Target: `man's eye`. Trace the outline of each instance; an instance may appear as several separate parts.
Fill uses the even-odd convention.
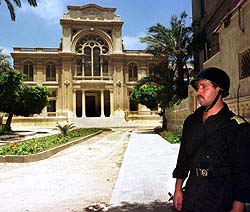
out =
[[[201,89],[206,89],[208,87],[205,85],[198,85],[198,87],[196,88]]]

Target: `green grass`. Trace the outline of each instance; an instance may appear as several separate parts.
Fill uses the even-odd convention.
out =
[[[181,134],[177,133],[177,134],[172,133],[168,131],[164,132],[163,131],[162,135],[166,140],[173,144],[181,143],[180,142]]]
[[[76,129],[69,132],[67,136],[63,136],[60,134],[49,136],[37,138],[35,138],[28,140],[20,142],[8,144],[1,146],[0,147],[0,155],[29,155],[38,153],[52,148],[68,142],[73,141],[79,138],[87,136],[100,130],[101,129],[93,128],[84,128],[82,129]]]

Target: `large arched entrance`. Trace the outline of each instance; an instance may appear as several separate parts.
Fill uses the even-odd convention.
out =
[[[110,100],[110,91],[108,90],[104,90],[102,91],[98,90],[95,90],[91,91],[83,91],[85,92],[80,91],[76,91],[76,117],[98,117],[103,116],[108,117],[111,115]]]
[[[100,98],[100,92],[86,92],[85,97],[85,105],[86,117],[99,117],[101,115]]]

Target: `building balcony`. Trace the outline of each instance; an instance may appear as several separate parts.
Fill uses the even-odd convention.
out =
[[[111,81],[113,80],[113,76],[73,76],[73,80],[78,81]]]
[[[28,53],[36,53],[40,52],[51,53],[58,53],[60,51],[59,48],[28,48],[18,47],[14,47],[14,53],[25,53],[23,52]]]

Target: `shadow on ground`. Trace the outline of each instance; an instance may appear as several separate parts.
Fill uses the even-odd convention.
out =
[[[90,212],[98,211],[101,212],[178,212],[171,203],[167,202],[153,201],[155,202],[147,203],[149,204],[141,203],[133,203],[123,202],[118,206],[111,206],[111,208],[108,204],[104,203],[99,204],[95,204],[89,207],[85,208],[85,210],[83,211]],[[245,212],[250,212],[250,205],[248,204],[247,203]]]
[[[123,202],[120,206],[112,207],[107,211],[112,212],[177,212],[177,210],[175,210],[172,204],[164,202],[156,201],[154,201],[154,202],[146,204],[142,203],[132,203],[134,204]]]
[[[164,202],[154,201],[156,202],[148,203],[150,204],[136,203],[132,203],[134,204],[124,202],[119,206],[109,208],[108,212],[179,212],[174,208],[173,204]],[[250,212],[250,206],[248,203],[246,206],[245,212]]]
[[[139,131],[135,133],[140,134],[156,134],[156,131],[155,133],[152,129],[151,131],[143,131],[139,132]]]

